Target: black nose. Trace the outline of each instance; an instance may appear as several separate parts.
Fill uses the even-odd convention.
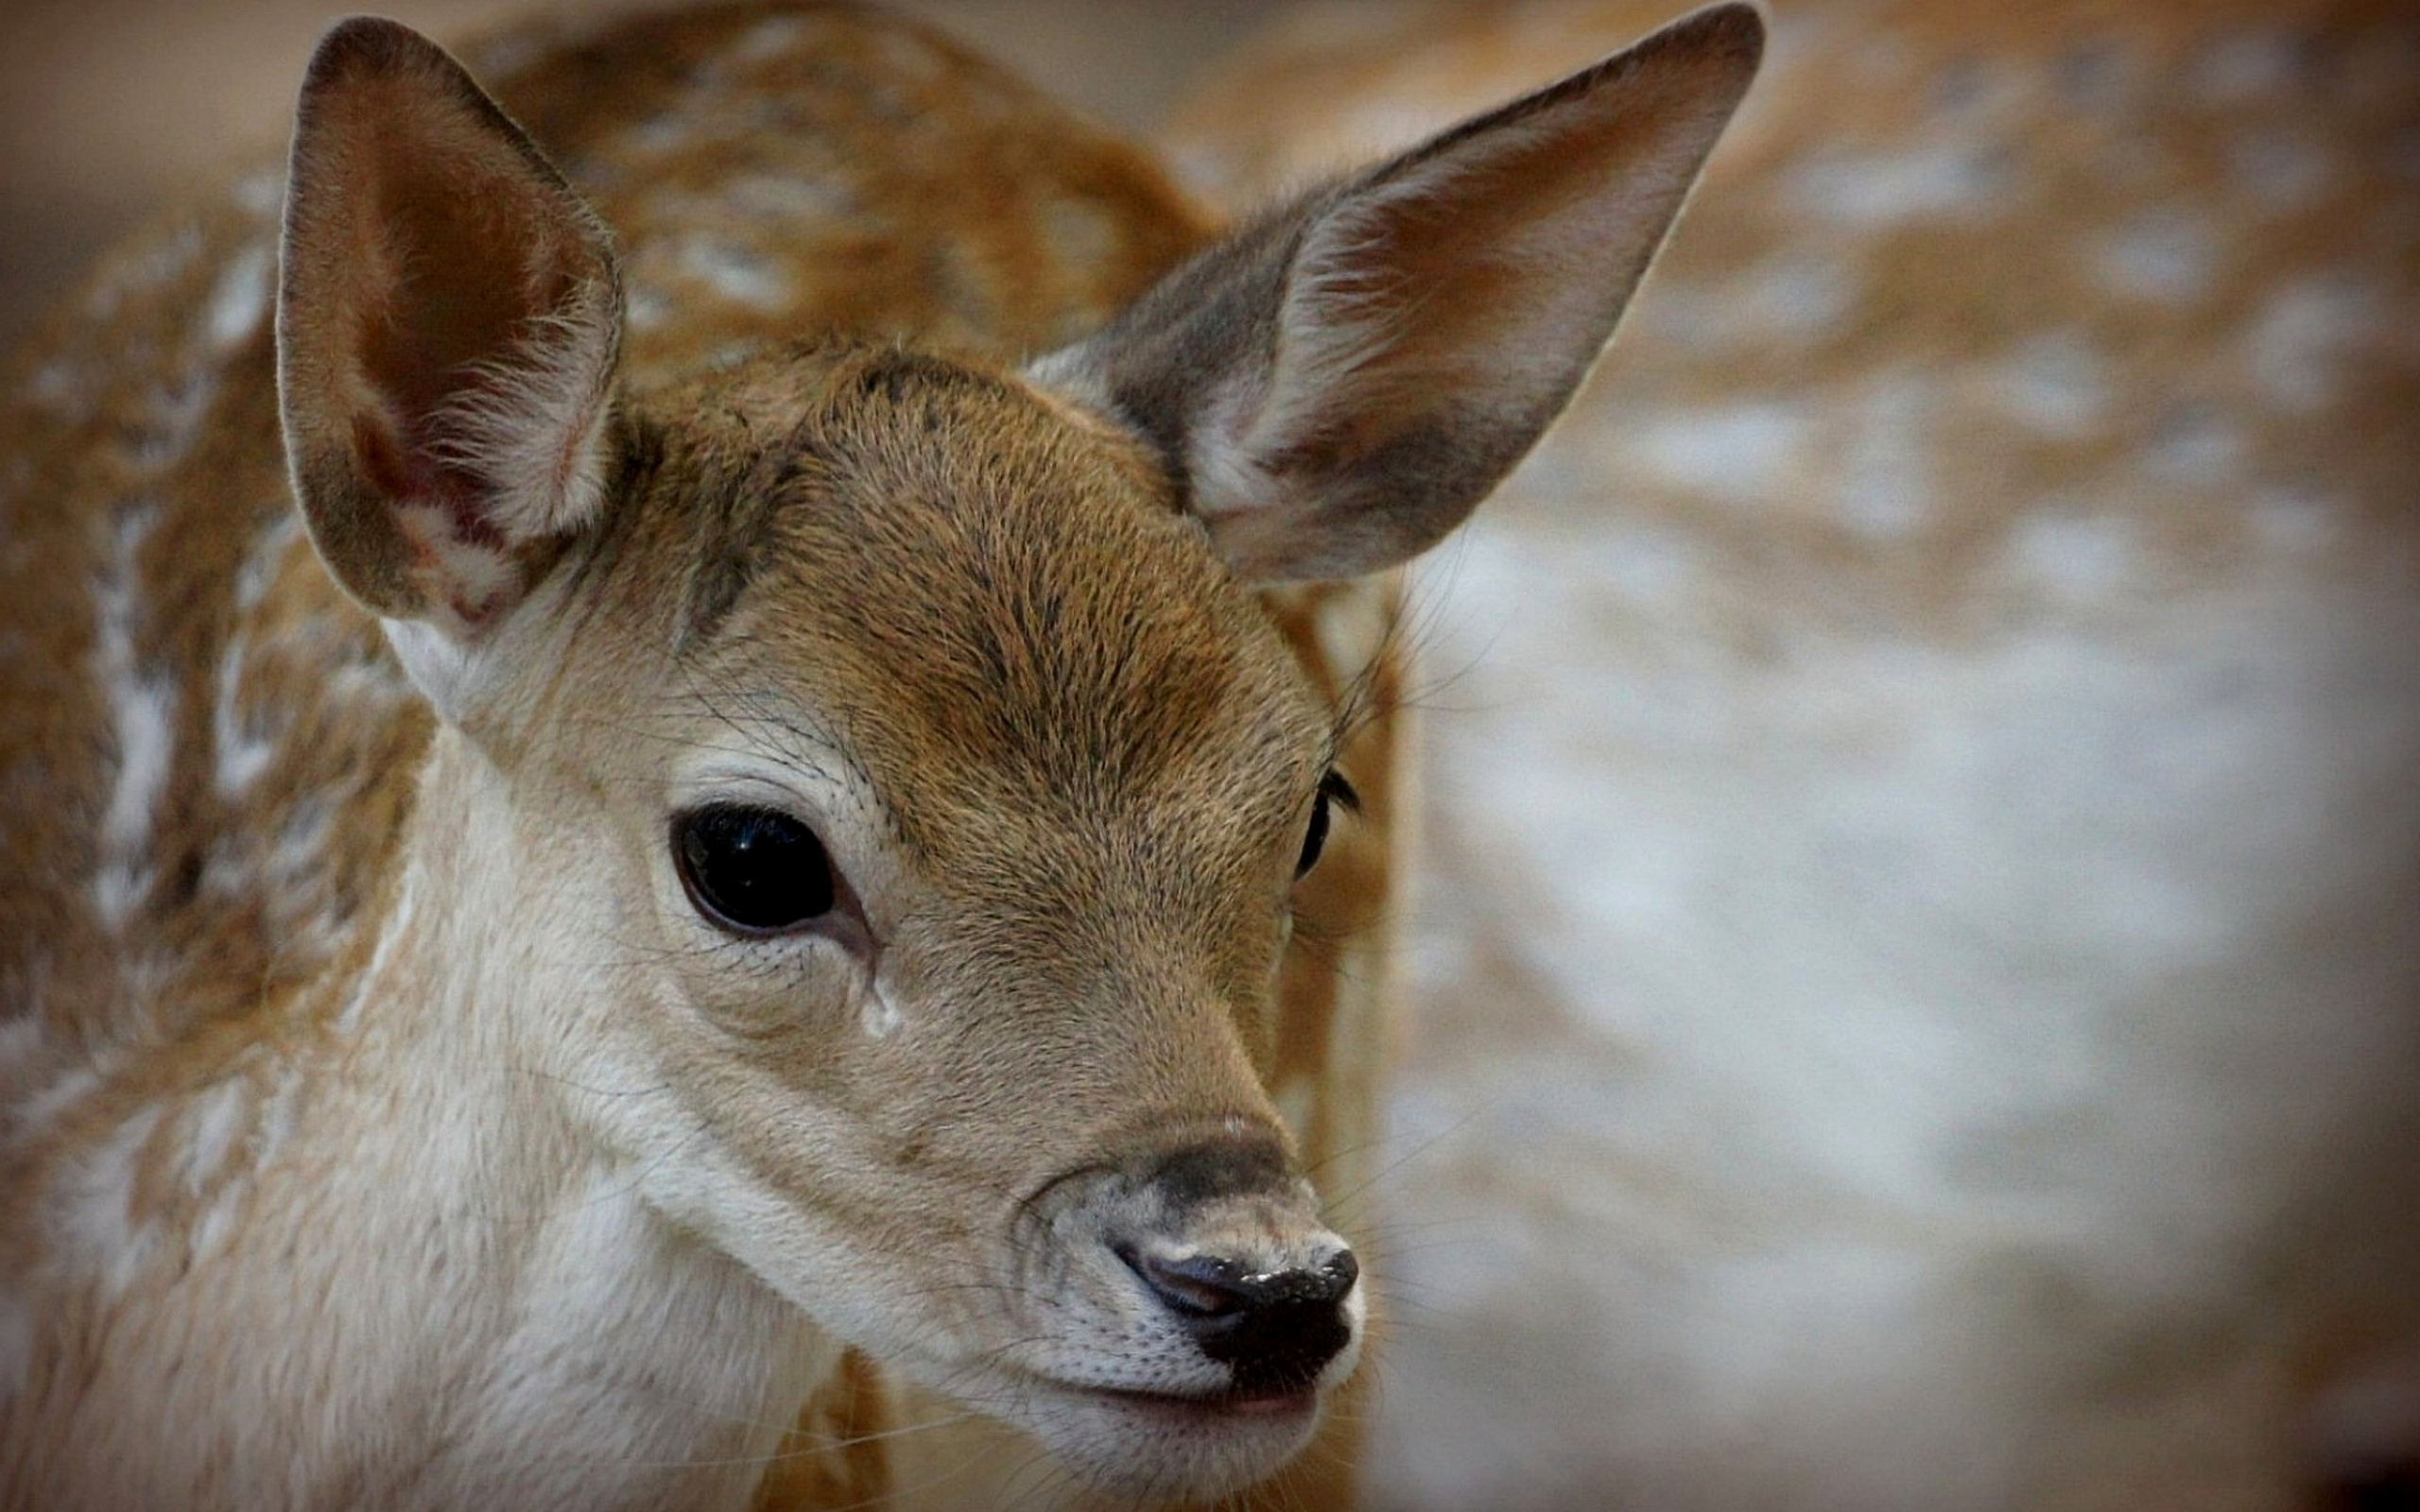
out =
[[[1340,1248],[1317,1267],[1261,1271],[1235,1259],[1201,1254],[1167,1260],[1121,1246],[1118,1254],[1188,1332],[1206,1357],[1232,1367],[1236,1396],[1286,1395],[1307,1387],[1352,1337],[1343,1304],[1359,1274],[1357,1262],[1350,1250]]]

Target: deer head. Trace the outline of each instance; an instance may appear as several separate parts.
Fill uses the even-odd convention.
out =
[[[397,25],[357,19],[332,31],[312,64],[299,110],[279,303],[279,380],[292,483],[326,567],[371,611],[442,722],[414,818],[411,934],[375,986],[477,1022],[499,1052],[560,1073],[570,1141],[626,1160],[651,1210],[734,1258],[829,1332],[1035,1435],[1098,1484],[1134,1495],[1207,1496],[1264,1474],[1297,1448],[1360,1349],[1367,1281],[1322,1211],[1263,1087],[1290,889],[1351,804],[1334,721],[1253,596],[1255,584],[1385,570],[1458,524],[1549,424],[1598,355],[1756,65],[1762,27],[1749,8],[1703,10],[1629,51],[1265,217],[1176,272],[1096,337],[1019,369],[821,337],[639,393],[617,383],[620,306],[612,237],[530,143],[442,52]]]

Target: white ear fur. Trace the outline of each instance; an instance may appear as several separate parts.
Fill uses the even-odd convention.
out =
[[[487,480],[493,491],[487,511],[495,527],[510,539],[526,540],[566,534],[588,525],[601,514],[606,482],[605,442],[618,311],[604,307],[608,291],[590,286],[566,306],[527,319],[514,347],[480,364],[474,382],[456,393],[432,419],[430,451],[439,461]]]
[[[1703,9],[1619,54],[1258,222],[1171,275],[1097,337],[1034,364],[1032,374],[1135,425],[1159,445],[1232,566],[1249,581],[1348,576],[1392,565],[1427,547],[1468,515],[1559,414],[1606,343],[1757,67],[1764,28],[1754,9],[1736,2]]]
[[[356,17],[331,29],[310,64],[298,109],[278,309],[280,400],[293,485],[322,558],[354,596],[389,620],[424,622],[463,644],[478,641],[530,591],[570,537],[600,517],[611,469],[611,408],[621,331],[621,295],[606,231],[524,135],[440,48],[395,23]]]

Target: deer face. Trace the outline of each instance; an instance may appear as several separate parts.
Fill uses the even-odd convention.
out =
[[[616,391],[620,308],[611,240],[531,145],[442,53],[391,23],[345,23],[315,59],[298,123],[280,304],[280,397],[296,491],[328,568],[371,610],[445,723],[438,751],[509,843],[465,837],[487,869],[452,907],[496,950],[540,963],[511,1033],[588,1090],[580,1136],[628,1164],[658,1211],[735,1258],[837,1335],[1037,1435],[1093,1481],[1129,1495],[1212,1496],[1271,1469],[1308,1436],[1321,1395],[1353,1368],[1363,1310],[1357,1261],[1326,1228],[1262,1086],[1290,891],[1348,785],[1328,771],[1334,721],[1250,594],[1253,582],[1374,572],[1411,557],[1459,523],[1551,420],[1596,355],[1755,64],[1757,21],[1728,7],[1269,219],[1174,274],[1099,336],[1015,373],[840,343],[804,347],[633,397]],[[464,807],[424,800],[417,824],[461,824]]]
[[[1322,1225],[1255,1072],[1271,1046],[1270,985],[1324,779],[1333,722],[1269,625],[1137,443],[1006,376],[894,353],[839,350],[769,360],[667,397],[631,426],[638,490],[594,555],[590,591],[610,605],[537,664],[614,667],[554,757],[600,795],[588,824],[615,837],[615,939],[600,927],[595,948],[627,964],[615,988],[623,1084],[666,1088],[690,1135],[648,1177],[663,1203],[856,1341],[948,1390],[1023,1420],[1098,1474],[1182,1485],[1269,1469],[1308,1432],[1318,1393],[1351,1368],[1361,1302],[1351,1254]],[[606,627],[649,624],[639,648]]]

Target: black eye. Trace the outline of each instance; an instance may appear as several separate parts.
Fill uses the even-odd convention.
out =
[[[1305,876],[1320,860],[1330,828],[1332,804],[1340,804],[1349,811],[1358,811],[1358,796],[1341,774],[1331,770],[1322,778],[1316,794],[1311,816],[1295,871],[1296,879]]]
[[[715,806],[683,814],[674,819],[672,842],[678,870],[694,905],[712,921],[734,932],[753,935],[776,933],[803,924],[830,912],[836,903],[836,884],[828,856],[819,838],[804,825],[777,810],[739,806]]]

